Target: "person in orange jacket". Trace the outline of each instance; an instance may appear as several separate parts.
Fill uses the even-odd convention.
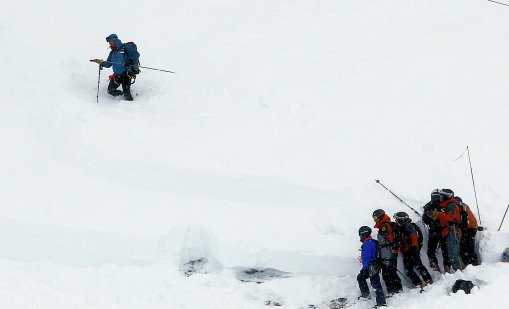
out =
[[[469,206],[465,202],[464,204],[460,197],[456,196],[455,198],[460,206],[460,216],[461,214],[460,227],[462,235],[460,246],[460,255],[462,260],[465,267],[469,265],[477,266],[479,263],[478,257],[475,251],[475,239],[478,228],[479,227],[476,219]]]
[[[454,192],[450,189],[442,189],[432,193],[439,196],[439,208],[434,210],[431,217],[438,219],[439,223],[442,228],[441,237],[444,239],[447,246],[447,250],[452,270],[461,270],[464,268],[460,257],[460,250],[461,232],[459,227],[460,223],[460,210],[458,203],[454,197]]]
[[[378,209],[373,212],[373,218],[376,223],[374,227],[378,229],[377,239],[379,248],[380,262],[382,277],[386,285],[387,291],[387,296],[389,297],[402,291],[402,283],[400,278],[397,273],[397,259],[399,251],[400,243],[399,231],[397,229],[395,223],[391,222],[390,218],[383,209]]]

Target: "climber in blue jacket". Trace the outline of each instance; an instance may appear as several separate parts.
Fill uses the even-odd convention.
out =
[[[108,87],[108,93],[113,96],[119,96],[123,94],[125,99],[129,101],[133,100],[130,90],[131,84],[131,78],[133,70],[138,70],[137,66],[139,58],[139,54],[136,49],[130,44],[123,44],[116,34],[110,34],[106,39],[110,46],[111,50],[106,61],[99,59],[91,60],[106,68],[112,67],[114,74],[110,76],[110,81]],[[116,89],[122,84],[122,91]]]
[[[362,268],[357,277],[357,279],[361,293],[358,299],[362,299],[366,300],[371,298],[367,280],[369,277],[371,285],[375,291],[376,295],[376,304],[374,308],[386,307],[386,302],[383,290],[381,285],[379,273],[379,268],[377,258],[378,254],[377,243],[371,236],[372,229],[367,226],[362,226],[359,230],[360,241],[363,243],[361,247]]]

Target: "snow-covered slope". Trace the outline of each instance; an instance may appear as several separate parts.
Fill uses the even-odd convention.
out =
[[[508,225],[496,232],[509,198],[507,191],[509,114],[506,61],[508,8],[488,2],[471,0],[425,1],[243,1],[224,0],[202,1],[35,1],[22,0],[3,4],[0,31],[2,67],[0,129],[1,144],[0,211],[0,308],[264,308],[267,301],[278,302],[293,309],[339,297],[354,298],[358,293],[355,278],[358,271],[358,226],[372,224],[371,212],[380,207],[390,212],[409,210],[373,181],[378,178],[417,210],[427,201],[432,188],[450,187],[473,207],[475,203],[467,155],[456,160],[470,145],[482,223],[491,229],[478,235],[485,264],[459,274],[434,277],[437,282],[424,296],[410,290],[388,302],[396,308],[501,306],[504,288],[509,282],[509,266],[496,263],[503,248],[509,246]],[[97,66],[87,60],[107,57],[106,35],[116,32],[122,40],[137,42],[143,66],[174,70],[175,74],[143,70],[132,90],[137,94],[133,103],[110,97],[106,92],[108,70],[102,71],[99,100],[96,104]],[[271,268],[291,273],[291,277],[258,284],[238,281],[240,271],[250,267]],[[447,295],[447,290],[458,277],[478,280],[480,288],[471,295]],[[186,261],[206,257],[203,274],[185,276]],[[369,303],[354,306],[369,308]]]

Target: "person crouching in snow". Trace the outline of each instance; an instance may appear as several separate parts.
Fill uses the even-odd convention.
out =
[[[359,236],[362,243],[361,249],[362,251],[361,255],[362,261],[362,268],[357,277],[357,279],[361,293],[358,299],[371,299],[367,280],[369,277],[371,285],[375,291],[377,305],[373,308],[386,307],[386,302],[380,279],[377,257],[378,256],[377,243],[371,236],[372,229],[367,226],[362,226],[359,230]]]
[[[118,38],[116,34],[110,34],[106,39],[110,46],[111,50],[109,55],[106,61],[99,59],[93,59],[92,62],[98,63],[101,67],[105,67],[107,68],[112,67],[114,74],[110,76],[110,81],[108,87],[108,93],[113,96],[117,96],[124,95],[125,100],[130,101],[134,101],[130,91],[131,83],[131,79],[128,73],[129,60],[125,49],[130,47],[125,46]],[[121,84],[123,91],[117,90],[117,89]]]

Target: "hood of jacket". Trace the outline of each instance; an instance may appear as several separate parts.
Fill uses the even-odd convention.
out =
[[[111,34],[105,39],[109,40],[113,40],[113,41],[115,45],[116,50],[114,51],[121,51],[121,48],[123,44],[116,34]],[[113,48],[112,49],[113,51]]]
[[[375,226],[374,227],[378,229],[380,228],[381,224],[388,222],[391,222],[391,219],[390,218],[386,213],[383,218],[380,221],[376,222]]]

